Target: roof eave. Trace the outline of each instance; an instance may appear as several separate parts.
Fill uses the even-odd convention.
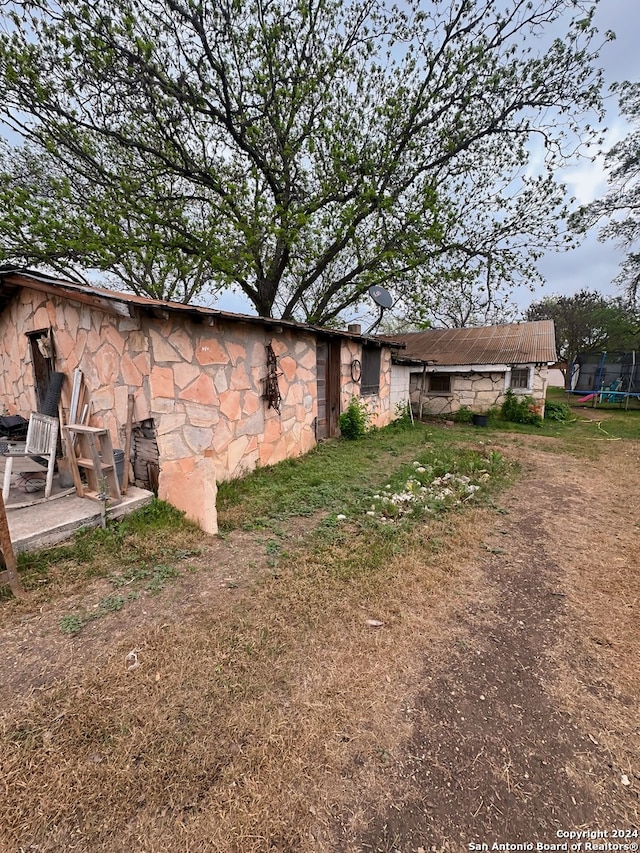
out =
[[[54,295],[62,296],[117,316],[133,317],[136,309],[163,318],[171,313],[191,317],[212,325],[217,320],[236,323],[247,323],[275,330],[286,329],[312,332],[326,337],[350,339],[380,347],[406,348],[405,342],[382,340],[378,337],[365,335],[287,320],[228,312],[213,308],[138,297],[124,293],[68,282],[30,271],[14,269],[0,272],[0,281],[16,287],[23,287]]]

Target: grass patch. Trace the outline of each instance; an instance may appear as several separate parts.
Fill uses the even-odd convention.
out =
[[[33,552],[23,552],[17,555],[18,567],[23,585],[27,591],[69,591],[82,586],[91,578],[108,578],[117,586],[133,581],[150,581],[158,587],[159,567],[176,562],[198,552],[198,544],[206,538],[199,528],[185,519],[183,514],[165,502],[157,500],[118,521],[109,521],[106,528],[87,528],[77,531],[69,543]],[[0,595],[7,597],[6,590],[0,586]]]
[[[626,411],[616,404],[599,405],[595,408],[588,404],[579,404],[572,395],[567,396],[563,389],[548,389],[548,399],[551,404],[551,410],[560,405],[568,407],[568,412],[563,412],[565,419],[545,418],[540,426],[508,422],[499,416],[490,420],[490,431],[505,432],[541,436],[560,440],[557,451],[592,457],[599,454],[602,449],[599,445],[606,441],[619,440],[640,440],[640,409],[634,408]]]
[[[595,408],[588,402],[578,404],[576,395],[567,395],[564,389],[553,388],[548,390],[548,398],[552,404],[563,404],[568,406],[569,414],[565,423],[558,423],[555,429],[551,426],[551,433],[562,439],[562,449],[574,454],[598,457],[608,442],[615,441],[640,440],[640,408],[633,403],[627,411],[618,404],[598,404]],[[548,423],[545,419],[545,429],[541,432],[548,433]]]
[[[441,446],[448,437],[426,424],[418,424],[407,428],[390,427],[372,431],[357,441],[336,440],[322,443],[304,457],[289,459],[268,468],[259,468],[241,479],[219,484],[217,502],[219,523],[223,531],[236,528],[251,529],[267,529],[276,521],[290,517],[310,515],[317,511],[344,512],[354,508],[391,473],[397,469],[399,463],[413,459],[426,446]]]
[[[250,596],[218,623],[210,614],[148,630],[136,640],[137,668],[128,671],[125,657],[131,643],[85,674],[38,696],[28,709],[13,720],[5,716],[0,742],[3,770],[11,790],[29,790],[30,797],[12,799],[5,826],[11,844],[40,844],[43,850],[65,849],[71,838],[96,851],[109,851],[116,836],[123,849],[210,849],[257,853],[271,849],[303,850],[308,840],[310,808],[327,773],[337,774],[357,792],[359,780],[351,781],[354,766],[387,767],[394,759],[387,732],[396,721],[396,703],[385,701],[398,674],[406,672],[409,653],[433,636],[433,621],[484,523],[483,510],[470,507],[463,513],[442,511],[425,525],[416,515],[385,526],[373,524],[365,517],[333,527],[331,540],[316,532],[291,554],[280,553],[276,537],[265,541],[267,556],[280,556],[278,576],[265,575]],[[405,477],[407,466],[395,459],[391,480]],[[83,614],[65,617],[65,629],[75,631]],[[370,618],[383,621],[383,631],[366,626]],[[464,457],[473,465],[480,453]],[[79,812],[93,817],[78,823]]]
[[[447,617],[467,594],[483,594],[483,586],[472,587],[479,546],[501,509],[493,501],[516,472],[492,446],[495,431],[462,426],[443,430],[422,424],[408,430],[380,430],[356,442],[327,442],[308,455],[219,486],[219,514],[224,527],[269,532],[258,536],[263,559],[279,571],[263,573],[248,595],[221,618],[214,608],[133,632],[86,671],[38,694],[18,714],[6,709],[0,730],[0,754],[8,793],[29,791],[29,797],[6,796],[1,814],[10,849],[39,844],[44,853],[76,846],[107,853],[114,845],[141,851],[214,849],[242,853],[309,849],[310,832],[322,836],[321,811],[336,815],[342,802],[353,801],[369,778],[383,777],[394,764],[394,738],[403,736],[397,712],[405,698],[424,688],[424,654],[431,640],[451,628]],[[99,565],[109,564],[114,593],[100,601],[95,612],[107,613],[126,605],[126,593],[170,581],[177,560],[193,547],[194,531],[181,520],[173,527],[166,521],[127,532],[126,549],[111,532]],[[425,486],[451,473],[481,487],[466,501],[462,493],[383,523],[366,513],[383,486],[398,494],[412,477]],[[286,519],[323,510],[324,517],[297,548],[285,541]],[[594,426],[576,422],[507,429],[567,438],[567,448]],[[93,612],[63,615],[60,629],[76,634]],[[125,656],[134,644],[139,665],[129,671]],[[148,539],[146,551],[136,552],[138,535]],[[126,553],[145,557],[117,562]],[[382,621],[380,629],[367,626],[370,619]],[[484,546],[499,555],[500,547]],[[563,440],[547,444],[566,447]]]

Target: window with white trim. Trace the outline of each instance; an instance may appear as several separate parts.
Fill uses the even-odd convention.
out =
[[[517,390],[519,389],[524,390],[528,390],[530,387],[530,368],[515,368],[511,370],[510,379],[510,388]]]

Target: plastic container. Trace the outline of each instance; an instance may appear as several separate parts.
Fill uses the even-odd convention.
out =
[[[488,427],[488,415],[484,414],[473,414],[472,421],[474,426],[479,427]]]
[[[125,458],[124,450],[116,448],[113,448],[113,454],[115,467],[119,485],[122,487],[124,471],[124,456]]]

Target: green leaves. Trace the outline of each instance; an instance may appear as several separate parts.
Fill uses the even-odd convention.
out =
[[[634,351],[640,346],[640,312],[630,303],[618,298],[605,297],[594,291],[582,290],[572,296],[552,296],[531,305],[526,313],[526,320],[550,319],[554,321],[556,336],[556,345],[559,358],[570,365],[577,354],[592,351]]]
[[[603,222],[599,236],[601,240],[614,239],[628,252],[617,279],[619,283],[625,286],[627,296],[634,301],[637,297],[640,283],[640,256],[635,249],[640,233],[640,82],[626,82],[613,85],[612,91],[619,93],[620,112],[634,128],[626,137],[612,147],[607,154],[605,161],[609,174],[609,189],[606,196],[580,208],[569,222],[577,231],[582,232]],[[609,38],[614,34],[606,33]]]
[[[543,56],[531,52],[532,36],[559,22],[571,5],[567,0],[545,0],[527,9],[521,3],[466,0],[423,7],[415,1],[398,8],[359,2],[277,0],[257,6],[249,0],[221,0],[215,3],[135,0],[59,1],[55,11],[18,0],[13,33],[0,36],[0,87],[8,123],[30,144],[6,153],[4,168],[8,188],[0,203],[0,245],[5,254],[26,263],[56,263],[75,274],[85,266],[108,270],[136,292],[192,299],[205,288],[216,291],[232,285],[243,291],[261,313],[328,322],[358,303],[369,284],[391,286],[400,304],[428,306],[438,281],[462,282],[495,295],[498,275],[528,274],[537,246],[557,240],[561,193],[551,174],[571,153],[557,119],[564,110],[573,122],[599,97],[592,75],[591,28],[568,20],[568,38],[551,43]],[[543,181],[526,177],[530,138],[538,133],[545,138]]]

